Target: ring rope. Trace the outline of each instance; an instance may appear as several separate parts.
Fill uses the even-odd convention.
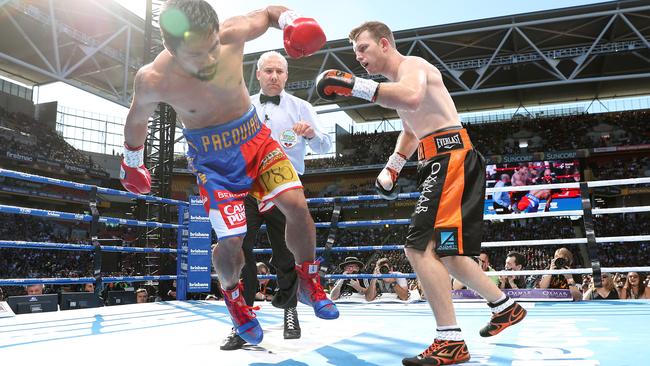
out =
[[[72,284],[95,283],[95,277],[88,277],[70,278],[63,277],[61,278],[39,278],[17,279],[0,279],[0,286],[4,286],[19,285],[23,286],[37,284]],[[175,280],[179,277],[175,275],[161,275],[157,276],[116,276],[102,277],[102,282],[106,283],[125,282],[141,282],[148,281],[171,280]]]
[[[515,186],[494,187],[486,189],[486,193],[502,192],[507,191],[522,191],[533,190],[548,189],[571,188],[580,188],[580,184],[578,181],[574,183],[558,183],[537,185]],[[617,185],[629,185],[650,183],[650,177],[645,177],[641,178],[635,178],[623,179],[607,180],[591,181],[585,182],[589,188],[593,188]]]
[[[98,193],[120,196],[162,203],[187,206],[187,202],[146,195],[139,195],[128,192],[8,170],[0,168],[0,176],[60,186],[87,191],[96,189]],[[70,213],[46,210],[23,208],[14,206],[0,205],[0,212],[88,222],[92,221],[92,215]],[[8,241],[0,241],[0,247],[91,251],[96,249],[94,245]],[[19,279],[0,279],[0,285],[94,283],[97,278],[85,277],[83,278],[41,278]],[[515,219],[538,217],[571,216],[583,216],[583,211],[579,210],[498,215],[485,215],[484,220]],[[536,240],[505,242],[487,242],[482,245],[488,247],[515,245],[581,244],[586,242],[587,238]],[[172,224],[107,217],[100,217],[99,222],[133,226],[183,229],[184,226]],[[509,191],[517,191],[566,188],[579,188],[580,183],[560,183],[543,185],[487,188],[486,193]],[[106,277],[102,278],[103,282],[132,282],[158,280],[172,280],[178,277],[174,275]],[[382,198],[378,195],[350,196],[306,199],[308,203],[321,203],[378,200]],[[339,227],[358,227],[391,224],[409,224],[411,219],[398,219],[394,220],[374,220],[339,222]],[[628,185],[650,183],[650,178],[634,178],[627,179],[587,182],[587,186],[592,188],[616,185]],[[517,271],[516,275],[573,274],[590,274],[594,271],[590,268],[563,270],[531,270]],[[163,248],[139,248],[116,246],[99,246],[103,251],[126,252],[152,252],[177,253],[177,249]],[[328,279],[369,278],[417,278],[413,274],[390,274],[324,275]],[[593,209],[594,214],[603,214],[645,212],[650,211],[650,206],[636,206],[632,207]],[[336,252],[374,250],[402,250],[404,245],[385,245],[380,246],[338,247],[331,249]],[[596,238],[596,242],[628,242],[649,240],[650,236],[646,235]],[[602,268],[602,272],[643,272],[650,271],[650,267],[612,267]],[[514,271],[492,271],[485,274],[491,276],[512,276]],[[411,199],[420,197],[419,192],[398,194],[398,199]],[[317,223],[316,227],[328,227],[331,223]],[[256,249],[255,252],[266,253],[268,249]],[[275,278],[275,275],[259,276],[259,278]],[[316,249],[322,251],[324,247]]]
[[[486,188],[486,193],[537,190],[543,189],[580,188],[579,183],[560,183],[537,185],[515,186],[510,186]],[[378,195],[359,195],[357,196],[345,196],[329,197],[307,198],[307,203],[325,203],[344,202],[363,201],[382,200],[383,198]],[[617,185],[629,185],[650,183],[650,177],[638,178],[621,179],[597,181],[592,181],[586,182],[589,188],[593,188]],[[397,199],[417,199],[420,195],[419,191],[418,192],[402,193],[398,194]]]
[[[528,240],[492,242],[482,242],[481,247],[499,247],[522,246],[534,246],[576,244],[583,244],[587,243],[587,238],[571,238],[569,239],[556,239]],[[382,251],[399,250],[403,249],[405,245],[397,244],[387,244],[385,245],[361,246],[348,246],[332,247],[332,252],[361,251],[373,251],[378,250]],[[634,235],[630,236],[617,236],[596,238],[596,243],[615,243],[638,242],[650,241],[650,235]],[[255,248],[252,252],[263,254],[272,254],[272,248]],[[317,254],[325,249],[317,246],[316,250]]]
[[[76,251],[94,251],[94,245],[62,243],[40,242],[0,240],[0,248],[31,249],[42,249]],[[482,247],[535,246],[553,245],[586,244],[586,238],[571,238],[569,239],[550,239],[491,242],[483,242]],[[100,250],[110,252],[139,253],[178,253],[178,249],[168,248],[155,248],[112,246],[108,246],[102,245]],[[371,251],[378,250],[383,251],[402,250],[405,245],[397,244],[387,244],[383,245],[363,246],[348,246],[332,247],[332,252],[361,251]],[[597,243],[634,242],[650,241],[650,235],[635,235],[631,236],[620,236],[596,238]],[[258,254],[271,254],[273,249],[267,248],[257,248],[252,251]],[[317,247],[315,252],[320,253],[326,249],[322,247]]]
[[[70,251],[92,251],[95,249],[94,245],[82,244],[61,243],[43,242],[20,241],[6,240],[0,240],[0,248],[31,249],[65,250]],[[108,252],[139,253],[177,253],[178,249],[168,248],[134,247],[112,246],[100,245],[100,250]]]
[[[510,271],[495,271],[483,272],[488,276],[505,276],[542,275],[585,274],[592,274],[591,268],[582,268],[578,269],[546,270],[532,270]],[[395,273],[391,274],[331,274],[322,276],[323,278],[336,280],[341,279],[355,279],[359,278],[364,279],[401,278],[407,278],[412,279],[417,278],[416,273]],[[606,267],[601,269],[602,272],[612,273],[621,272],[650,272],[650,266],[638,266],[634,267]],[[257,275],[258,279],[276,279],[277,275]],[[217,274],[212,274],[211,278],[218,278]]]
[[[25,215],[40,217],[45,217],[71,221],[75,221],[92,222],[92,215],[86,214],[76,214],[65,212],[28,208],[6,205],[0,205],[0,213],[5,213]],[[109,217],[99,217],[99,222],[113,224],[129,226],[146,227],[162,228],[177,229],[186,227],[177,224],[163,223],[152,221],[142,221],[138,220]]]
[[[554,239],[532,240],[517,240],[511,241],[489,242],[482,242],[482,247],[496,247],[519,246],[536,246],[560,244],[587,244],[587,238],[569,238],[567,239]],[[650,235],[632,235],[628,236],[616,236],[595,238],[597,243],[631,242],[635,242],[650,241]]]
[[[486,221],[491,221],[507,219],[519,219],[543,217],[556,217],[579,216],[583,216],[583,210],[568,210],[566,211],[546,212],[526,213],[504,214],[501,215],[495,214],[484,215],[483,219]],[[410,219],[391,219],[387,220],[371,220],[349,221],[343,221],[338,223],[340,228],[349,227],[360,227],[390,225],[406,225],[410,224]],[[629,207],[610,208],[596,209],[592,209],[595,215],[648,212],[650,211],[650,206],[633,206]],[[328,228],[331,222],[320,222],[315,224],[316,228]],[[262,229],[267,228],[263,224]]]
[[[45,183],[70,188],[86,191],[91,191],[92,187],[96,187],[98,193],[114,196],[121,196],[136,199],[140,199],[151,202],[155,202],[183,206],[189,206],[188,202],[147,195],[134,194],[130,192],[91,185],[52,178],[10,170],[0,168],[0,176],[29,181],[37,183]]]
[[[619,213],[634,213],[645,212],[650,211],[650,206],[630,206],[628,207],[606,208],[594,208],[592,211],[594,215],[614,214]]]

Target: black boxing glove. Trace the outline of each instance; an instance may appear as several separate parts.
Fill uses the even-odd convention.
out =
[[[334,100],[337,95],[344,96],[352,96],[375,102],[377,97],[380,84],[374,80],[359,78],[349,73],[338,70],[327,70],[319,75],[316,80],[316,89],[320,97],[327,100]]]
[[[376,190],[378,195],[387,200],[395,200],[397,197],[399,189],[398,190],[397,180],[402,169],[406,162],[406,156],[398,152],[394,152],[390,157],[386,165],[377,178],[375,184]]]

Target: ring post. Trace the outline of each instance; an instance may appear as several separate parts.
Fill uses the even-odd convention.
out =
[[[583,223],[587,240],[586,246],[589,258],[591,262],[591,266],[593,273],[592,279],[596,287],[602,287],[601,272],[601,267],[598,255],[594,225],[592,207],[588,185],[586,182],[581,182],[580,187],[581,199],[583,211]],[[582,247],[584,244],[580,244]]]
[[[99,223],[99,212],[97,208],[97,187],[93,186],[90,190],[89,199],[89,206],[92,218],[90,225],[90,245],[93,245],[94,249],[93,264],[93,276],[95,279],[95,287],[94,291],[96,296],[100,297],[103,289],[101,269],[102,265],[102,249],[97,236]]]
[[[337,231],[338,227],[338,221],[340,216],[342,205],[335,203],[331,217],[330,228],[324,249],[321,253],[317,260],[320,262],[320,268],[323,276],[328,270],[330,265],[331,253],[332,248],[335,244]]]
[[[187,300],[187,280],[188,260],[187,258],[188,254],[188,238],[189,232],[187,228],[177,229],[177,265],[176,296],[177,300]],[[178,208],[178,225],[183,226],[189,219],[188,207],[179,205]]]
[[[211,237],[212,229],[209,218],[206,213],[201,197],[197,196],[190,196],[188,230],[187,275],[187,292],[211,292]]]

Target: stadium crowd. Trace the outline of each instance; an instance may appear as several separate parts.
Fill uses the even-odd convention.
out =
[[[607,147],[650,144],[650,133],[646,124],[650,116],[650,112],[644,110],[599,114],[587,114],[547,118],[524,119],[513,121],[479,124],[465,124],[475,147],[485,156],[550,151],[558,151]],[[307,168],[319,168],[382,164],[393,151],[384,147],[394,145],[399,132],[377,133],[362,132],[339,138],[337,143],[344,147],[344,151],[336,152],[342,156],[331,158],[306,160]],[[414,155],[411,160],[416,160]]]
[[[475,145],[484,155],[507,154],[542,151],[554,151],[650,144],[650,132],[644,124],[650,116],[648,110],[616,113],[535,119],[516,120],[494,124],[474,124],[466,126]],[[24,154],[82,166],[96,167],[90,159],[69,145],[58,135],[37,127],[38,122],[24,115],[12,113],[0,109],[0,145],[12,154]],[[83,252],[0,249],[0,278],[57,277],[92,277],[93,256],[92,252]],[[485,222],[483,241],[513,241],[524,240],[584,237],[582,221],[565,218],[543,218]],[[83,224],[63,223],[24,216],[0,214],[0,234],[4,240],[17,240],[64,243],[86,243],[88,230]],[[398,132],[388,133],[359,133],[340,138],[339,144],[345,148],[337,158],[306,160],[309,168],[383,164],[392,150],[385,147],[394,145]],[[530,246],[513,245],[485,248],[484,259],[477,260],[493,270],[509,269],[506,261],[513,252],[520,254],[524,269],[550,269],[554,264],[560,246]],[[632,156],[599,157],[585,160],[592,179],[611,179],[650,176],[650,156],[639,154]],[[556,164],[520,163],[488,167],[487,178],[492,185],[504,173],[513,174],[525,166],[530,184],[540,183],[546,169],[551,171],[555,182],[581,181],[580,170],[575,160]],[[409,273],[413,271],[401,250],[383,251],[374,250],[332,253],[328,260],[328,273],[341,273],[339,264],[348,262],[351,255],[361,264],[360,273],[372,273],[378,262],[387,261],[394,272]],[[335,246],[404,244],[407,227],[403,225],[386,225],[377,227],[339,229],[335,238]],[[604,243],[599,245],[599,258],[603,267],[645,266],[650,262],[650,243]],[[636,235],[649,233],[648,214],[621,214],[598,217],[596,221],[596,236]],[[374,194],[374,178],[357,179],[348,184],[339,182],[317,189],[305,188],[308,197]],[[121,257],[118,270],[103,275],[127,276],[145,274],[145,258],[140,253]],[[103,227],[103,234],[107,237],[121,238],[128,242],[133,240],[134,232]],[[565,249],[573,259],[573,268],[585,267],[585,263],[577,245]],[[416,183],[412,176],[405,174],[399,181],[404,191],[415,191]],[[3,186],[39,190],[43,187],[2,179]],[[161,295],[156,288],[148,289],[153,298],[162,299],[174,298],[173,286]],[[4,295],[21,294],[25,288],[4,285]],[[317,242],[321,245],[326,242],[330,230],[319,228]],[[264,232],[259,238],[259,248],[270,247]],[[591,279],[585,276],[577,281],[585,291]],[[539,286],[540,278],[531,277],[526,286]],[[257,261],[268,264],[271,255],[260,255]],[[316,221],[329,221],[328,214],[324,214]],[[58,287],[47,286],[45,291],[60,291]],[[625,275],[621,273],[615,277],[617,285]],[[646,283],[646,275],[640,273],[641,282]],[[177,166],[185,166],[182,159],[176,161]],[[59,194],[70,194],[66,189]]]
[[[489,260],[489,270],[503,270],[507,268],[506,260],[512,252],[520,253],[526,261],[522,269],[540,270],[549,268],[560,245],[538,246],[527,246],[517,245],[516,241],[521,240],[573,238],[581,234],[582,221],[559,217],[555,218],[527,219],[485,222],[483,241],[513,241],[513,245],[502,247],[492,247],[484,249],[484,254]],[[92,277],[93,256],[92,252],[78,252],[26,249],[0,249],[0,278],[61,277]],[[85,231],[72,224],[62,223],[24,216],[1,214],[0,219],[0,235],[6,240],[17,240],[68,243],[83,243],[85,239],[78,236]],[[399,245],[404,242],[407,231],[406,225],[387,225],[378,227],[338,229],[335,239],[335,246]],[[328,260],[328,273],[342,273],[339,265],[352,256],[362,263],[359,273],[371,273],[379,259],[391,264],[392,271],[402,273],[413,273],[411,268],[402,250],[382,251],[376,250],[360,251],[332,252]],[[650,243],[615,243],[600,244],[598,252],[602,267],[644,266],[650,263]],[[647,233],[650,228],[649,214],[621,214],[596,217],[596,236],[636,235]],[[120,257],[120,270],[102,275],[128,276],[144,274],[144,259],[139,253]],[[583,258],[577,246],[567,246],[574,261],[572,268],[584,267]],[[173,299],[175,294],[173,288],[162,294],[154,287],[149,287],[150,299]],[[16,286],[2,286],[5,296],[24,294],[25,288]],[[324,243],[329,235],[329,229],[319,229],[317,243]],[[259,235],[258,248],[270,248],[266,234]],[[46,292],[69,291],[70,286],[46,286]],[[269,264],[270,254],[259,254],[257,260],[268,265],[273,274],[273,269]],[[539,286],[539,277],[532,276],[527,279],[529,287]],[[586,290],[590,280],[586,275],[576,281]],[[104,228],[104,233],[116,238],[120,235],[112,228]],[[640,273],[641,283],[647,284],[645,274]],[[192,297],[201,300],[209,293]],[[417,287],[416,281],[409,281],[411,288]],[[619,273],[617,279],[626,278],[624,273]],[[213,295],[210,299],[220,298],[219,293]]]
[[[40,122],[22,113],[12,113],[0,107],[0,145],[5,152],[0,158],[11,157],[18,159],[38,158],[79,167],[90,168],[101,171],[103,169],[89,157],[73,147],[64,140],[62,136],[48,128],[42,126]]]

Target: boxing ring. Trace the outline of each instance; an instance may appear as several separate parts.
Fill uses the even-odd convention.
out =
[[[141,362],[163,364],[206,362],[227,365],[284,365],[288,366],[319,365],[400,365],[402,358],[420,353],[434,339],[435,323],[428,304],[424,302],[398,303],[369,302],[364,304],[338,303],[341,315],[337,320],[324,321],[316,318],[311,308],[299,304],[302,339],[283,340],[283,312],[264,302],[257,316],[265,332],[262,344],[234,351],[219,351],[219,344],[230,331],[232,325],[223,301],[171,301],[31,314],[0,318],[0,357],[5,360],[24,360],[30,364],[48,363],[77,365],[83,363],[108,364]],[[646,351],[650,320],[650,302],[643,300],[620,301],[552,302],[522,302],[529,315],[523,322],[492,338],[481,338],[477,332],[491,316],[488,307],[482,302],[456,303],[456,313],[472,358],[466,365],[641,365],[647,363]],[[588,199],[583,199],[583,210],[495,215],[486,215],[486,221],[559,216],[582,216],[585,221],[585,238],[484,242],[483,247],[554,245],[585,245],[591,256],[599,243],[624,243],[650,241],[650,234],[596,238],[593,229],[594,215],[650,211],[650,206],[597,209],[591,207]],[[0,212],[96,223],[101,222],[148,227],[163,227],[177,230],[180,238],[192,222],[183,221],[189,215],[179,213],[179,222],[174,224],[101,217],[95,209],[91,215],[67,213],[0,205]],[[97,283],[161,280],[177,280],[179,299],[185,296],[186,268],[179,267],[178,274],[161,276],[103,277],[95,270],[95,277],[47,279],[0,279],[0,285]],[[188,248],[183,240],[178,240],[178,249],[115,247],[100,245],[96,240],[86,245],[10,241],[0,240],[0,248],[102,251],[145,252],[150,250],[176,254],[180,261]],[[139,199],[177,205],[181,210],[187,208],[188,203],[63,181],[0,169],[0,175]],[[589,188],[650,183],[650,178],[515,187],[491,188],[487,192],[556,188],[578,188],[584,196]],[[601,268],[597,258],[591,257],[591,267],[567,270],[537,270],[517,271],[518,275],[565,274],[598,274],[602,272],[650,272],[650,266]],[[333,222],[337,228],[409,224],[409,219]],[[350,251],[402,250],[402,245],[333,247],[331,252]],[[380,199],[374,195],[349,197],[313,198],[308,203],[331,203]],[[362,275],[325,275],[329,279],[398,277],[415,278],[414,274]],[[415,199],[419,193],[399,194],[398,199]],[[493,271],[487,275],[512,275],[510,271]],[[319,228],[331,228],[333,223],[316,223]],[[259,253],[268,253],[268,249],[255,249]]]
[[[258,318],[265,332],[264,341],[258,346],[246,346],[240,351],[219,351],[219,344],[231,328],[230,319],[223,302],[199,301],[172,301],[36,314],[27,314],[0,320],[0,354],[4,360],[23,360],[33,365],[49,363],[75,365],[154,364],[161,365],[184,364],[309,366],[324,365],[359,366],[382,365],[400,365],[403,357],[417,354],[433,340],[435,328],[430,309],[425,303],[409,304],[367,304],[363,305],[339,304],[340,318],[331,322],[315,319],[312,309],[299,304],[302,338],[295,340],[283,340],[283,311],[267,304],[258,313]],[[650,303],[646,301],[626,300],[571,303],[522,303],[529,313],[524,322],[492,338],[481,338],[477,332],[491,316],[485,304],[456,304],[456,312],[472,357],[466,365],[584,366],[589,365],[637,366],[647,364],[648,325],[650,321]]]

